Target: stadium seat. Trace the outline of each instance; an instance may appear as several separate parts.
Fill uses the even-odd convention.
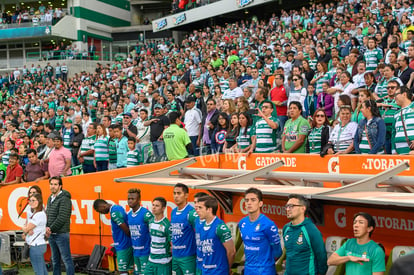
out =
[[[397,258],[404,256],[410,252],[414,251],[414,246],[396,246],[391,250],[386,266],[386,270],[385,274],[388,275],[392,265]],[[414,270],[413,273],[414,275]]]
[[[331,236],[326,239],[325,246],[327,254],[327,258],[328,258],[345,243],[347,239],[345,237],[335,236]],[[340,275],[345,274],[345,266],[343,263],[342,265],[336,266],[329,266],[326,275]]]

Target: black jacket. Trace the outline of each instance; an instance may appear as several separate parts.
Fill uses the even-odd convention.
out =
[[[72,209],[71,195],[67,190],[62,190],[61,194],[60,192],[57,196],[52,203],[52,196],[50,196],[47,202],[46,215],[47,213],[47,225],[51,230],[52,233],[70,233],[70,220]]]

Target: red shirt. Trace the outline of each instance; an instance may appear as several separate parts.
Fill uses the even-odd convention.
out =
[[[270,93],[271,101],[276,101],[283,102],[288,100],[286,93],[285,87],[283,85],[279,87],[276,86],[272,89]],[[276,106],[276,111],[278,116],[287,116],[287,106]]]
[[[5,183],[7,183],[16,180],[16,177],[22,177],[23,173],[23,171],[22,167],[18,164],[16,164],[13,168],[9,165],[7,168],[6,172],[6,176]]]
[[[412,69],[414,69],[414,60],[411,60],[409,64],[409,67]]]

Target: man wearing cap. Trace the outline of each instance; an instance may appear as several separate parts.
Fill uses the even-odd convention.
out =
[[[185,128],[187,129],[187,132],[191,141],[192,146],[192,150],[189,151],[189,154],[196,156],[200,155],[199,154],[197,146],[197,141],[200,130],[201,124],[202,114],[200,110],[195,106],[196,99],[192,96],[189,96],[185,101],[187,111],[185,112],[184,119]]]
[[[170,125],[169,119],[164,115],[163,110],[163,106],[158,103],[154,105],[154,114],[149,120],[144,122],[144,126],[150,126],[150,139],[152,143],[154,153],[156,157],[162,157],[165,153],[165,147],[162,135],[163,131]]]
[[[71,147],[70,145],[73,139],[74,135],[74,131],[72,127],[72,121],[69,117],[65,120],[64,127],[62,130],[63,142],[63,146],[68,149],[69,149],[70,151]]]
[[[71,168],[70,170],[71,162],[71,151],[63,147],[63,138],[60,136],[54,136],[53,138],[54,148],[51,152],[48,161],[48,166],[50,177],[61,176],[66,176],[71,175]]]
[[[123,135],[128,138],[131,137],[136,137],[138,131],[136,126],[133,125],[132,120],[132,114],[129,112],[123,114],[123,118],[122,122],[123,126]]]

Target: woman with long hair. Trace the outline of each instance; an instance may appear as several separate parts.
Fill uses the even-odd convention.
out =
[[[243,96],[241,96],[236,99],[237,103],[236,106],[236,108],[237,113],[247,112],[249,109],[250,108],[248,100]]]
[[[218,122],[216,127],[213,132],[211,142],[211,147],[212,153],[221,153],[225,142],[225,138],[227,134],[227,131],[229,127],[229,117],[226,113],[222,112],[220,112],[218,118]]]
[[[235,152],[236,146],[236,139],[239,133],[239,121],[238,114],[236,113],[232,113],[230,117],[230,124],[225,138],[225,142],[223,148],[223,152],[227,153],[234,152]]]
[[[221,109],[221,112],[223,112],[227,114],[229,116],[236,111],[236,107],[234,101],[235,100],[229,99],[225,99],[223,102]]]
[[[79,159],[77,158],[78,154],[82,141],[84,138],[83,130],[81,125],[79,124],[75,124],[73,127],[74,135],[73,139],[70,144],[72,155],[72,164],[73,166],[77,166],[80,165]]]
[[[376,103],[373,99],[366,99],[362,104],[361,111],[363,114],[364,118],[359,122],[356,134],[354,140],[355,153],[360,154],[383,154],[386,135],[386,128],[385,123],[381,116],[380,112]]]
[[[314,114],[311,124],[311,130],[308,136],[306,150],[307,153],[316,154],[320,154],[322,150],[329,141],[330,130],[329,119],[327,115],[323,109],[317,109]]]
[[[243,113],[239,113],[239,133],[236,139],[237,145],[237,151],[241,153],[246,153],[250,149],[251,143],[250,127],[252,124],[252,120],[250,116],[247,112],[241,112]]]
[[[46,214],[44,211],[42,195],[38,193],[34,193],[29,199],[29,204],[32,210],[32,212],[28,219],[27,224],[21,228],[25,236],[25,241],[30,247],[29,253],[32,266],[34,271],[36,275],[47,275],[48,273],[45,262],[44,257],[47,247],[45,239],[47,219]]]
[[[354,111],[352,115],[351,120],[357,123],[359,123],[364,117],[361,111],[362,105],[365,100],[372,99],[373,99],[372,95],[370,91],[366,89],[359,89],[358,92],[358,102],[357,106]]]

